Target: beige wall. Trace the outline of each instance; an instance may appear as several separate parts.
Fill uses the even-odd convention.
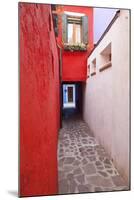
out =
[[[96,57],[96,75],[92,76],[90,75],[85,85],[84,90],[84,99],[83,110],[84,120],[88,123],[90,128],[93,132],[96,137],[99,141],[105,148],[113,160],[117,168],[127,181],[129,181],[129,131],[129,67],[129,11],[125,10],[122,10],[110,29],[106,34],[99,44],[92,53],[88,59],[88,63],[91,68],[91,63]],[[111,41],[112,63],[112,67],[108,68],[101,72],[99,72],[99,68],[103,65],[103,60],[100,54]],[[90,73],[94,70],[90,69]]]

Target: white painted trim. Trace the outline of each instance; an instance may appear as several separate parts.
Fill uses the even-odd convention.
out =
[[[79,17],[85,16],[85,14],[83,13],[71,12],[65,11],[64,13],[67,15]]]

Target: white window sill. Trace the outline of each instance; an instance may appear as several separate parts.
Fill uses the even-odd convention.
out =
[[[101,72],[108,68],[112,66],[112,65],[111,61],[107,63],[100,67],[99,71]]]
[[[89,75],[93,76],[96,75],[96,72],[93,72]]]

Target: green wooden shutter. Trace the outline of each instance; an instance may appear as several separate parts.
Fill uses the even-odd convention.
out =
[[[67,34],[68,36],[67,31],[68,31],[67,28],[68,27],[67,24],[67,15],[65,14],[63,14],[62,19],[62,38],[64,43],[65,43],[69,42],[67,40]]]
[[[53,19],[53,24],[54,28],[55,36],[58,37],[58,15],[53,13],[52,15]]]
[[[88,16],[83,16],[82,19],[82,41],[84,44],[88,44],[88,33],[89,35],[88,30]]]

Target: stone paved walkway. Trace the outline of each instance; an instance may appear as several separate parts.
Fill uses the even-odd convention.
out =
[[[79,193],[88,192],[105,191],[124,190],[128,190],[128,188],[116,169],[102,146],[100,146],[96,140],[90,132],[88,127],[86,123],[79,118],[75,119],[66,119],[63,123],[63,127],[60,131],[59,135],[58,152],[58,167],[59,189],[59,194]]]

